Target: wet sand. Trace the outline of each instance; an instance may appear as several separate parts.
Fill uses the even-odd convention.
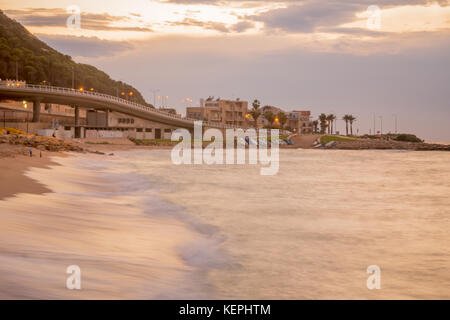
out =
[[[2,175],[1,197],[6,199],[0,199],[0,299],[141,299],[178,298],[180,288],[186,291],[194,285],[191,270],[178,255],[177,248],[197,239],[197,235],[187,229],[184,223],[172,218],[163,218],[159,211],[168,207],[157,202],[147,208],[136,197],[137,189],[130,193],[120,188],[119,183],[99,180],[94,170],[76,169],[80,155],[68,157],[64,154],[50,153],[41,158],[18,156],[0,159],[0,168]],[[80,266],[82,274],[82,291],[66,290],[66,268],[71,265]],[[101,161],[108,156],[87,154],[81,156],[84,161]],[[206,289],[199,290],[197,298],[207,298]],[[144,196],[145,203],[152,201],[152,197]],[[34,181],[44,181],[45,186]],[[153,218],[148,211],[155,212]],[[52,156],[58,157],[51,161]],[[52,165],[50,170],[45,167]]]
[[[32,157],[19,154],[11,154],[7,157],[0,157],[0,175],[1,179],[0,188],[0,200],[21,193],[44,194],[51,191],[43,185],[32,179],[26,175],[26,171],[31,167],[42,168],[47,167],[50,165],[55,165],[57,164],[51,161],[51,157],[58,156],[67,156],[62,153],[48,153],[44,152],[41,159],[39,152]]]

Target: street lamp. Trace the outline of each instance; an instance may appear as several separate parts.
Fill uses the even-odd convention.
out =
[[[75,79],[74,70],[74,66],[72,66],[72,89],[74,89],[75,85]]]
[[[168,103],[167,102],[168,96],[158,96],[158,100],[161,100],[161,107],[164,107],[165,103],[164,102]]]
[[[149,91],[153,93],[153,97],[154,103],[153,105],[155,109],[156,107],[156,93],[160,91],[161,90],[157,89],[155,90],[151,90]]]
[[[26,112],[26,116],[27,128],[27,134],[28,136],[29,128],[29,121],[28,112]],[[28,107],[27,100],[26,102],[24,99],[23,104],[24,109],[27,109]]]
[[[378,117],[380,118],[380,131],[381,129],[380,133],[382,136],[383,132],[383,117],[382,116]]]
[[[398,131],[397,122],[398,118],[397,114],[392,115],[394,116],[395,120],[395,132],[397,135]]]

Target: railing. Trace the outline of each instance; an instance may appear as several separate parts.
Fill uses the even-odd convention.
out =
[[[28,90],[46,93],[60,93],[71,96],[89,96],[101,99],[101,100],[109,102],[115,102],[137,110],[148,112],[148,113],[161,115],[165,117],[183,121],[187,123],[194,124],[192,123],[198,119],[183,118],[177,115],[172,114],[142,105],[135,102],[105,94],[87,90],[78,90],[69,88],[48,86],[25,84],[18,85],[7,83],[0,83],[0,87],[16,91],[17,90]],[[203,125],[210,127],[225,128],[236,128],[236,126],[213,123],[203,121]]]

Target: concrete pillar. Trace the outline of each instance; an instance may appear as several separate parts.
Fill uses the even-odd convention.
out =
[[[75,138],[81,138],[81,133],[80,120],[79,107],[77,106],[73,107],[75,108]]]
[[[32,122],[39,122],[40,120],[40,114],[41,108],[40,101],[38,100],[34,100],[33,103],[33,115]]]
[[[78,106],[75,106],[75,126],[79,126],[80,124],[80,114],[79,110],[80,111]]]
[[[108,109],[106,109],[106,127],[109,127],[109,116],[110,110]]]

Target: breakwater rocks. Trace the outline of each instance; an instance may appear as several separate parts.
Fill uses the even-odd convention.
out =
[[[384,150],[388,149],[401,150],[426,151],[450,151],[450,145],[436,144],[423,143],[413,142],[405,142],[380,140],[370,139],[358,139],[351,141],[337,141],[328,147],[328,149],[356,150],[366,150],[370,149],[377,150]]]
[[[12,135],[0,135],[0,143],[5,143],[13,145],[21,145],[27,147],[32,147],[40,150],[44,150],[54,152],[68,151],[83,152],[84,149],[69,142],[66,142],[60,139],[50,137],[34,136],[18,135],[14,134]]]

